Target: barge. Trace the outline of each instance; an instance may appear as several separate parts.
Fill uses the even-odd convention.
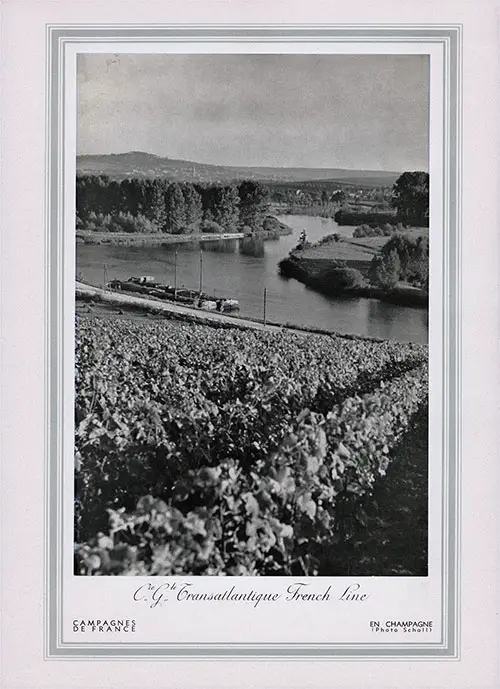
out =
[[[177,302],[181,304],[209,310],[215,310],[221,312],[227,312],[239,310],[239,304],[238,300],[224,297],[214,297],[198,290],[188,289],[184,287],[178,288],[174,286],[157,283],[154,277],[148,276],[142,276],[140,277],[131,277],[127,281],[115,279],[106,284],[106,289],[116,290],[140,294],[162,300],[167,301]]]

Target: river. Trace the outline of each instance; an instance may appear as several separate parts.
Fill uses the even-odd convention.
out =
[[[293,279],[286,279],[278,276],[277,263],[296,245],[300,232],[305,228],[309,242],[316,242],[324,236],[336,232],[346,236],[352,236],[353,227],[339,227],[333,219],[304,216],[280,216],[280,220],[294,229],[294,234],[267,241],[249,239],[206,242],[202,243],[202,287],[205,292],[237,299],[240,303],[240,315],[255,318],[263,318],[263,292],[267,287],[267,317],[269,321],[311,326],[340,332],[422,343],[428,342],[428,310],[393,305],[370,299],[340,299],[326,296],[316,292]],[[132,276],[150,275],[165,283],[174,284],[174,256],[177,249],[177,285],[198,289],[200,278],[200,243],[193,242],[152,247],[132,247],[76,243],[76,271],[79,278],[96,285],[102,286],[105,279],[127,279]]]

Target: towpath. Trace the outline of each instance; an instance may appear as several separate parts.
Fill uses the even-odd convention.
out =
[[[76,296],[86,298],[96,297],[101,302],[118,306],[141,308],[145,310],[153,310],[157,313],[190,316],[200,322],[204,321],[208,322],[213,321],[223,322],[236,327],[279,332],[285,329],[302,334],[309,334],[298,329],[268,324],[264,326],[262,322],[244,319],[220,313],[182,305],[170,302],[165,302],[121,293],[96,287],[82,283],[76,281]]]

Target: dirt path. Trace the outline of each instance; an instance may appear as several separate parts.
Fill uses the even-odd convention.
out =
[[[284,328],[276,325],[264,324],[260,322],[244,319],[215,312],[181,305],[170,302],[165,302],[116,292],[76,282],[76,297],[90,298],[95,297],[102,303],[118,306],[140,308],[160,314],[190,317],[194,317],[199,322],[221,322],[235,327],[271,331],[281,332]],[[303,335],[308,333],[304,331],[287,327],[286,329]]]

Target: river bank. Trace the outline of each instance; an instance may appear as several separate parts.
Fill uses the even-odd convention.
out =
[[[278,220],[293,229],[293,234],[274,240],[246,237],[242,239],[200,242],[189,241],[158,246],[118,246],[110,244],[93,245],[78,242],[76,246],[76,273],[78,280],[100,287],[113,280],[128,281],[131,276],[153,276],[159,283],[175,285],[179,288],[200,289],[200,245],[203,249],[202,290],[215,300],[222,296],[237,299],[240,305],[239,318],[227,317],[240,322],[245,318],[262,322],[264,311],[264,287],[267,294],[266,314],[268,323],[309,327],[316,330],[426,344],[428,340],[428,312],[424,309],[412,309],[375,299],[345,299],[323,294],[306,286],[298,280],[286,279],[278,274],[277,263],[295,249],[300,233],[305,229],[310,242],[318,242],[327,235],[336,233],[347,239],[352,238],[352,228],[339,227],[333,220],[301,216],[278,216]]]
[[[215,241],[240,239],[245,236],[243,232],[237,233],[219,233],[175,234],[177,235],[160,233],[151,234],[131,233],[119,233],[88,231],[80,230],[76,232],[76,240],[88,244],[105,244],[121,246],[161,246],[182,243]]]
[[[76,230],[76,241],[88,244],[104,244],[120,246],[163,246],[184,243],[216,241],[235,240],[247,238],[269,240],[292,234],[292,228],[272,216],[268,216],[264,219],[263,227],[255,230],[250,229],[240,232],[221,232],[217,233],[207,232],[188,232],[180,234],[155,233],[111,232],[80,230]]]
[[[243,329],[260,330],[264,329],[281,331],[283,325],[272,323],[265,323],[261,321],[239,317],[171,302],[165,302],[150,296],[136,296],[113,291],[78,282],[75,290],[77,303],[86,303],[101,309],[117,309],[122,312],[127,311],[132,314],[153,317],[162,316],[178,320],[192,322],[200,324],[215,324],[221,327],[237,327]]]
[[[428,308],[428,293],[423,290],[406,283],[401,282],[391,289],[383,289],[370,283],[368,277],[371,261],[388,239],[387,237],[365,237],[360,239],[340,237],[329,237],[314,245],[296,249],[279,262],[279,271],[283,277],[292,278],[323,294],[340,298],[362,298],[375,299],[396,305],[420,308]],[[336,268],[343,272],[338,283],[332,281],[332,271]]]
[[[237,328],[243,330],[290,331],[299,334],[313,334],[340,338],[353,341],[384,342],[385,338],[366,336],[355,334],[343,333],[333,330],[297,325],[289,323],[283,324],[274,321],[250,318],[234,314],[224,314],[170,302],[166,303],[151,297],[135,296],[116,292],[77,282],[75,295],[76,297],[77,313],[86,313],[90,309],[112,318],[127,315],[133,319],[168,319],[226,328]]]

